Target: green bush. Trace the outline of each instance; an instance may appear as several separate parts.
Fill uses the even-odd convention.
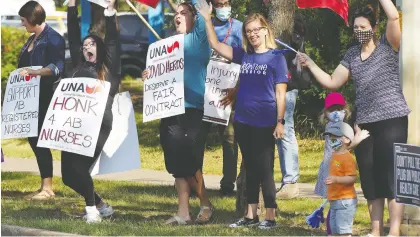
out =
[[[2,25],[1,30],[1,78],[2,82],[7,80],[10,73],[17,68],[18,63],[18,59],[20,51],[24,44],[27,40],[30,35],[25,30],[13,27],[3,27]]]

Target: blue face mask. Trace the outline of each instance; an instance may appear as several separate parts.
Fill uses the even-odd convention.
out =
[[[228,21],[231,15],[231,7],[224,7],[222,8],[215,8],[216,13],[216,17],[221,21],[223,22]]]
[[[332,149],[336,151],[340,149],[343,144],[342,140],[341,139],[333,138],[334,139],[329,139],[329,143]]]
[[[329,121],[334,122],[342,122],[344,119],[345,115],[345,111],[343,110],[339,111],[334,111],[328,114],[328,117]]]

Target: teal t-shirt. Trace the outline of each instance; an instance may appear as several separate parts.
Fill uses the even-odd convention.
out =
[[[185,63],[184,70],[184,83],[185,105],[186,108],[195,108],[204,110],[204,104],[205,82],[206,74],[211,52],[205,28],[205,19],[198,13],[193,30],[186,34],[184,40],[184,59]],[[193,0],[192,2],[195,6],[198,0]]]

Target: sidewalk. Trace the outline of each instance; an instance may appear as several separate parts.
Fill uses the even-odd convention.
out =
[[[152,170],[138,169],[135,170],[104,175],[99,175],[94,177],[95,179],[117,181],[129,181],[163,185],[174,185],[174,178],[165,171],[158,171]],[[36,159],[11,158],[5,157],[5,162],[1,164],[1,172],[28,172],[34,174],[39,174],[39,172]],[[321,198],[313,194],[315,184],[299,183],[300,197],[305,198]],[[206,187],[210,189],[219,189],[220,185],[221,176],[217,175],[204,175]],[[53,166],[53,175],[61,177],[61,165],[60,161],[54,161]],[[356,188],[359,201],[365,200],[362,192],[360,188]],[[276,187],[280,187],[282,183],[276,183]]]

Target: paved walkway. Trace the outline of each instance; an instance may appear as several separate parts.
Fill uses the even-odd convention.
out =
[[[95,176],[95,179],[121,181],[129,181],[147,183],[162,185],[174,185],[174,178],[165,171],[160,171],[141,169],[111,174]],[[27,172],[35,174],[39,174],[37,163],[35,159],[10,158],[6,157],[4,163],[1,163],[1,171],[23,172]],[[320,198],[313,193],[314,185],[315,184],[299,183],[300,195],[301,197],[312,198]],[[206,183],[206,187],[210,189],[219,189],[221,176],[217,175],[203,175]],[[61,165],[60,161],[54,161],[53,166],[53,175],[61,177]],[[360,187],[357,190],[359,200],[365,200]],[[281,183],[276,183],[276,187],[280,187]]]

